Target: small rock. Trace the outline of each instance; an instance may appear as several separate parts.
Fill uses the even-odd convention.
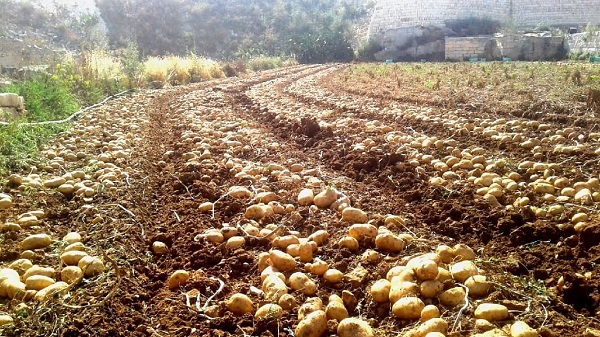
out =
[[[357,288],[365,282],[368,275],[368,271],[363,267],[359,265],[353,270],[345,276],[346,280],[350,283],[353,288]]]

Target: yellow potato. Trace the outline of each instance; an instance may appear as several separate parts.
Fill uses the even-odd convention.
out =
[[[373,284],[370,289],[370,293],[374,301],[378,303],[383,303],[389,301],[389,295],[391,287],[391,282],[385,279],[380,279]]]
[[[298,313],[298,318],[300,321],[302,320],[309,314],[316,311],[323,310],[323,304],[322,300],[318,297],[311,297],[306,300],[304,304],[299,308]]]
[[[24,297],[26,290],[26,284],[22,282],[18,279],[8,278],[0,283],[0,292],[4,297],[15,298],[20,298]]]
[[[314,198],[313,201],[316,206],[320,208],[327,208],[337,200],[338,196],[336,192],[329,188],[326,188],[326,189],[317,194]]]
[[[289,282],[290,286],[293,290],[300,291],[304,294],[309,296],[315,294],[317,289],[315,282],[310,279],[307,275],[301,272],[297,272],[292,274],[289,278]]]
[[[78,263],[78,267],[83,271],[86,277],[90,277],[95,276],[103,272],[105,268],[104,264],[100,258],[87,255],[81,258]]]
[[[421,312],[425,306],[422,300],[417,297],[403,297],[398,300],[393,304],[392,309],[392,314],[396,317],[409,320],[418,319],[421,317]]]
[[[537,331],[529,326],[528,324],[522,321],[517,321],[512,324],[510,329],[511,337],[538,337],[539,335]]]
[[[325,309],[326,315],[328,319],[334,319],[340,322],[344,319],[348,317],[348,312],[341,298],[337,295],[334,294],[329,296],[329,302]]]
[[[69,285],[79,283],[83,278],[84,274],[82,270],[77,266],[68,266],[64,268],[63,268],[61,272],[61,280],[64,282],[68,283]]]
[[[28,270],[33,267],[33,263],[28,259],[20,259],[13,261],[9,266],[9,268],[16,271],[21,275],[25,274],[27,270]]]
[[[331,283],[337,283],[341,282],[344,276],[344,274],[340,271],[336,269],[328,269],[323,275],[323,279]]]
[[[296,307],[297,303],[295,297],[289,294],[284,294],[279,298],[278,303],[281,306],[283,310],[289,311]]]
[[[304,242],[299,245],[298,254],[300,261],[306,263],[312,261],[313,257],[313,247],[311,243],[312,242]]]
[[[41,302],[48,300],[54,295],[57,294],[61,294],[66,291],[69,287],[67,283],[63,282],[57,282],[37,292],[34,297],[34,300]]]
[[[442,291],[444,287],[444,286],[440,281],[436,280],[428,280],[423,282],[422,282],[420,286],[420,291],[421,295],[425,298],[434,298],[438,296]]]
[[[226,248],[229,249],[236,249],[240,248],[244,246],[246,242],[245,238],[241,236],[233,236],[228,239],[225,245]]]
[[[85,246],[83,243],[79,242],[74,242],[76,243],[69,244],[69,245],[65,247],[64,252],[73,251],[77,250],[78,251],[83,251],[85,250]]]
[[[313,263],[307,264],[308,271],[307,269],[307,271],[315,275],[319,275],[320,276],[324,274],[329,268],[328,264],[324,261],[321,260],[317,258]]]
[[[341,321],[338,325],[337,329],[337,333],[339,337],[374,337],[375,335],[373,330],[370,325],[366,322],[360,319],[352,317],[353,318],[347,318]]]
[[[292,256],[286,253],[282,252],[278,250],[270,250],[270,259],[274,267],[281,271],[285,272],[294,270],[296,267],[296,262]]]
[[[276,274],[271,274],[266,277],[262,283],[262,289],[264,293],[265,300],[274,302],[279,300],[281,296],[282,296],[288,293],[288,289],[285,283],[285,281]]]
[[[312,189],[304,189],[300,191],[300,192],[297,199],[298,204],[302,206],[309,206],[313,204],[314,198],[314,193]]]
[[[246,313],[250,313],[254,311],[254,307],[252,301],[247,295],[239,293],[235,293],[237,294],[232,295],[226,303],[227,308],[236,315],[242,315]]]
[[[377,249],[390,252],[399,252],[403,250],[405,245],[404,241],[398,236],[391,233],[383,233],[377,235],[375,239],[375,244]]]
[[[346,221],[357,224],[358,223],[365,223],[368,221],[368,217],[366,213],[363,211],[357,208],[351,207],[347,207],[343,209],[342,214],[342,221]],[[374,236],[377,234],[373,235]]]
[[[300,242],[297,236],[295,235],[288,235],[284,236],[276,237],[272,242],[273,247],[285,250],[289,245],[294,244],[299,244]]]
[[[444,336],[447,332],[448,328],[448,323],[444,319],[438,318],[432,318],[423,323],[417,327],[408,331],[403,337],[426,337],[428,334],[436,332],[442,333]]]
[[[486,277],[482,275],[475,275],[468,278],[465,282],[465,286],[467,286],[469,290],[469,295],[473,296],[478,297],[484,296],[488,294],[491,286]]]
[[[13,319],[11,316],[2,314],[4,315],[0,315],[0,328],[2,328],[6,325],[11,324],[13,323]]]
[[[63,237],[63,241],[69,245],[74,243],[77,242],[81,242],[82,238],[80,234],[76,232],[70,232]]]
[[[24,250],[31,250],[35,249],[44,248],[48,246],[52,243],[52,240],[50,236],[46,234],[33,234],[35,235],[31,235],[24,239],[21,243],[21,248]]]
[[[507,307],[499,304],[489,303],[482,303],[477,306],[474,313],[475,318],[480,319],[484,319],[491,322],[501,321],[507,319],[509,315]]]
[[[414,296],[420,293],[420,287],[416,283],[404,281],[401,280],[400,277],[397,276],[392,279],[391,284],[389,295],[389,299],[391,303],[394,303],[403,297],[410,296]]]
[[[22,278],[25,282],[30,276],[35,275],[41,275],[46,276],[52,278],[55,276],[55,272],[54,268],[50,267],[42,267],[38,265],[34,265],[26,271]]]
[[[293,334],[297,337],[322,337],[327,329],[327,318],[325,312],[322,310],[317,310],[309,314],[300,321]]]
[[[283,314],[283,310],[281,306],[277,304],[273,304],[269,303],[262,306],[256,311],[255,315],[255,319],[258,320],[263,319],[274,320],[281,319],[281,318]]]
[[[438,266],[436,262],[431,260],[424,260],[414,268],[416,276],[420,280],[432,280],[436,278],[438,274]]]
[[[189,272],[188,272],[184,270],[176,270],[176,271],[172,273],[167,282],[168,286],[171,290],[177,289],[179,287],[183,285],[189,280],[190,276]]]
[[[359,244],[357,240],[353,237],[349,236],[345,236],[339,240],[338,245],[339,247],[346,248],[351,251],[353,252],[358,250],[359,248]]]
[[[351,226],[350,227],[348,233],[349,236],[355,238],[356,240],[360,240],[364,238],[376,238],[378,232],[376,227],[370,224],[365,224],[359,223],[361,224],[355,224]]]
[[[25,282],[27,291],[28,290],[34,290],[38,291],[43,289],[55,283],[56,281],[52,278],[46,276],[40,275],[32,275],[27,278]]]
[[[454,264],[450,266],[450,271],[454,279],[461,283],[466,281],[470,277],[479,274],[479,272],[474,262],[470,260],[465,260]]]
[[[425,322],[433,318],[438,318],[440,317],[440,313],[439,308],[434,305],[426,305],[421,312],[420,322]]]
[[[66,264],[67,265],[77,265],[81,259],[85,256],[89,256],[86,252],[78,250],[73,250],[62,253],[60,259],[61,257],[62,262]]]
[[[329,233],[325,230],[317,230],[317,231],[310,235],[308,238],[309,241],[313,241],[317,243],[317,245],[321,245],[327,241],[329,237]]]
[[[465,303],[466,291],[461,287],[455,287],[447,290],[440,294],[438,298],[441,304],[448,306],[455,306],[460,305]]]

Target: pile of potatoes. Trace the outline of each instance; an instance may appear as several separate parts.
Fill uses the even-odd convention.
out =
[[[24,239],[21,243],[22,252],[21,258],[12,262],[8,267],[0,269],[0,297],[26,301],[45,302],[57,294],[61,294],[79,283],[85,277],[92,277],[104,272],[105,268],[103,261],[97,257],[91,256],[85,251],[85,247],[81,241],[81,236],[75,232],[71,232],[63,237],[62,242],[65,247],[60,257],[61,261],[64,265],[58,270],[51,266],[33,264],[32,259],[36,259],[36,249],[43,249],[54,242],[48,234],[33,234]]]

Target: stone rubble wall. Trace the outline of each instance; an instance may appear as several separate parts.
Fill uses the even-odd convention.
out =
[[[564,37],[550,36],[546,36],[534,34],[526,34],[522,35],[514,35],[491,37],[446,37],[445,42],[445,59],[448,61],[464,61],[473,58],[492,60],[500,60],[504,58],[515,60],[537,61],[542,60],[554,60],[563,59],[566,55],[568,48],[567,42]]]
[[[447,0],[379,0],[375,6],[369,30],[370,37],[383,33],[388,30],[405,27],[422,26],[443,26],[446,21],[451,20],[464,19],[472,17],[492,19],[503,23],[522,27],[544,25],[556,26],[592,24],[596,25],[600,24],[600,0],[548,0],[544,1],[524,0],[464,0],[459,2]]]

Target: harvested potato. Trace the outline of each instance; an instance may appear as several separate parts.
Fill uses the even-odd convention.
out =
[[[233,198],[236,199],[242,199],[251,198],[254,196],[252,192],[245,187],[241,186],[231,186],[228,191],[228,195]]]
[[[473,261],[469,260],[465,260],[454,264],[450,266],[450,271],[454,279],[462,283],[466,281],[469,277],[480,274],[477,267]]]
[[[322,300],[318,297],[311,297],[306,300],[304,304],[302,304],[298,311],[298,318],[299,320],[303,320],[307,315],[311,313],[319,310],[323,310],[323,304]]]
[[[438,318],[432,318],[423,323],[415,328],[408,331],[403,337],[426,337],[430,333],[437,332],[441,333],[445,335],[448,329],[448,323],[444,319]]]
[[[454,246],[452,250],[453,250],[453,254],[459,261],[468,260],[474,260],[476,256],[475,252],[468,246],[464,244],[460,243]]]
[[[77,266],[68,266],[64,268],[63,268],[61,272],[61,280],[64,282],[68,283],[69,285],[78,283],[83,279],[84,275],[83,271]]]
[[[423,298],[434,298],[438,296],[442,291],[444,287],[443,283],[437,280],[428,280],[423,282],[422,282],[420,286],[420,292]]]
[[[241,236],[233,236],[228,239],[225,245],[226,248],[229,249],[236,249],[240,248],[244,246],[246,242],[245,238]]]
[[[33,263],[28,259],[18,259],[9,264],[9,269],[11,269],[16,271],[21,275],[25,275],[26,271],[33,267]]]
[[[89,256],[86,252],[78,250],[73,250],[62,253],[60,259],[61,257],[62,262],[66,264],[67,265],[77,265],[81,259],[85,256]]]
[[[293,290],[300,291],[304,294],[309,296],[315,294],[317,289],[316,283],[310,279],[307,275],[301,272],[297,272],[292,274],[289,278],[289,282],[290,286]]]
[[[408,268],[405,266],[394,266],[388,271],[386,275],[386,280],[391,281],[394,276],[398,276],[403,275],[402,281],[415,281],[415,275],[413,270]],[[408,277],[409,274],[413,275],[411,276],[413,277]],[[408,270],[408,273],[404,272]]]
[[[236,315],[242,315],[248,313],[254,312],[254,306],[252,301],[247,295],[239,293],[235,293],[237,294],[232,295],[226,303],[227,308]]]
[[[376,227],[370,224],[365,224],[361,223],[359,224],[355,224],[351,226],[350,227],[348,233],[349,236],[355,238],[356,240],[360,240],[366,238],[376,238],[378,231]]]
[[[31,235],[24,239],[21,243],[21,247],[23,250],[44,248],[48,246],[52,243],[52,240],[50,236],[46,234],[33,234],[35,235]]]
[[[312,261],[313,257],[313,247],[311,243],[309,242],[304,242],[299,245],[298,250],[298,254],[300,261],[306,263]]]
[[[411,320],[420,318],[421,312],[425,306],[425,305],[421,299],[417,297],[404,297],[399,299],[393,304],[392,309],[392,314],[396,317],[403,319]]]
[[[318,230],[312,234],[308,237],[308,241],[312,241],[316,242],[319,246],[326,242],[327,241],[329,237],[329,233],[325,230]]]
[[[328,304],[325,309],[326,315],[328,319],[334,319],[340,322],[344,319],[348,317],[348,312],[342,300],[338,295],[333,294],[329,296],[329,300]]]
[[[266,277],[262,283],[262,288],[266,300],[274,302],[279,300],[280,297],[288,293],[288,289],[285,283],[285,281],[276,274],[271,274]]]
[[[323,279],[331,283],[338,283],[342,281],[344,276],[344,274],[340,271],[336,269],[328,269],[323,275]]]
[[[270,260],[275,268],[283,272],[288,271],[293,271],[296,267],[296,262],[292,256],[286,253],[282,252],[278,250],[271,250],[269,253]]]
[[[63,237],[63,241],[68,245],[72,244],[76,242],[81,242],[82,238],[80,234],[76,232],[70,232]]]
[[[258,320],[264,319],[273,320],[281,319],[281,318],[283,314],[283,309],[280,305],[276,304],[272,304],[270,303],[262,306],[256,311],[255,315],[255,319]]]
[[[325,262],[318,258],[313,261],[315,262],[306,265],[307,271],[315,275],[319,275],[320,276],[324,274],[329,268],[329,265]]]
[[[474,313],[475,318],[480,319],[484,319],[491,322],[501,321],[507,319],[509,315],[507,307],[503,305],[491,303],[482,303],[477,306]]]
[[[394,303],[403,297],[410,296],[415,296],[420,293],[420,288],[417,284],[412,282],[402,281],[399,276],[394,276],[396,277],[392,278],[390,291],[389,294],[389,299],[391,303]]]
[[[163,255],[167,253],[168,253],[168,246],[164,243],[160,241],[154,241],[152,245],[152,250],[154,254],[159,255]]]
[[[6,315],[2,314],[1,316],[0,314],[0,328],[4,327],[6,325],[11,324],[13,323],[13,319],[10,315]]]
[[[26,285],[18,279],[8,278],[1,282],[0,287],[0,294],[1,294],[10,298],[20,298],[24,297],[26,290]]]
[[[377,251],[370,249],[368,249],[362,254],[361,259],[362,262],[370,264],[375,264],[379,262],[381,258],[381,256]]]
[[[375,337],[374,332],[370,325],[366,322],[358,318],[353,317],[344,319],[339,323],[337,329],[337,333],[339,337]]]
[[[511,337],[538,337],[539,335],[537,331],[529,326],[526,322],[522,321],[516,321],[511,325],[510,329]]]
[[[211,212],[214,206],[212,202],[205,202],[201,204],[200,204],[198,208],[198,211],[202,213],[206,213]]]
[[[440,294],[438,298],[441,304],[448,306],[456,306],[465,303],[466,291],[461,287],[455,287],[447,290]]]
[[[69,286],[67,283],[63,282],[57,282],[37,292],[34,297],[34,300],[39,302],[43,302],[49,300],[50,298],[56,294],[61,294],[67,290]]]
[[[298,204],[302,206],[309,206],[313,204],[314,198],[314,193],[312,189],[306,189],[300,190],[300,192],[297,199]]]
[[[283,249],[285,250],[289,246],[293,244],[298,244],[301,242],[300,241],[296,235],[284,235],[286,236],[282,236],[274,238],[272,242],[272,246],[276,248]]]
[[[397,236],[391,233],[383,233],[377,235],[375,239],[375,244],[377,249],[394,253],[395,252],[399,252],[403,250],[405,245],[404,240]]]
[[[349,236],[345,236],[338,241],[338,246],[342,248],[345,248],[353,252],[358,250],[359,248],[359,242],[353,237]]]
[[[43,289],[55,283],[56,282],[53,278],[42,275],[32,275],[27,278],[25,282],[27,291],[28,290],[34,290],[38,291]]]
[[[391,282],[385,279],[380,279],[373,284],[370,289],[370,293],[374,301],[378,303],[383,303],[389,301],[389,295],[391,287]]]
[[[316,206],[320,208],[327,208],[329,207],[337,200],[338,196],[336,192],[329,188],[326,188],[315,196],[313,201]]]
[[[363,211],[357,208],[351,207],[346,207],[342,212],[342,221],[345,221],[357,224],[360,223],[365,223],[368,221],[368,217],[366,213]],[[372,237],[376,236],[376,232],[374,236]]]
[[[184,270],[177,270],[173,272],[169,278],[167,283],[169,288],[173,290],[183,285],[189,280],[190,276],[189,272],[188,272]]]
[[[294,331],[294,335],[297,337],[322,337],[327,329],[327,318],[325,312],[322,310],[318,310],[313,312],[312,312],[302,319]]]
[[[420,322],[425,322],[431,319],[440,317],[440,312],[438,307],[430,304],[431,305],[426,305],[421,312]]]
[[[480,275],[475,275],[470,277],[465,281],[465,285],[469,290],[469,295],[473,296],[478,297],[484,296],[488,294],[491,286],[487,280],[486,276]]]
[[[436,262],[432,260],[423,260],[420,264],[413,268],[418,279],[422,281],[427,280],[433,280],[437,277],[438,273],[438,266]]]
[[[80,259],[78,263],[78,267],[83,271],[86,277],[90,277],[95,276],[103,272],[105,268],[104,264],[100,258],[87,255]]]
[[[221,231],[214,229],[210,229],[205,232],[202,236],[203,237],[208,241],[215,244],[219,244],[223,242],[224,242],[225,238],[223,234]]]
[[[279,306],[281,306],[283,310],[289,311],[296,307],[297,303],[295,297],[289,294],[284,294],[279,298],[278,302]]]
[[[65,247],[64,252],[79,250],[77,251],[83,251],[85,250],[85,246],[83,243],[79,242],[74,242],[76,243],[69,244],[69,245]]]

